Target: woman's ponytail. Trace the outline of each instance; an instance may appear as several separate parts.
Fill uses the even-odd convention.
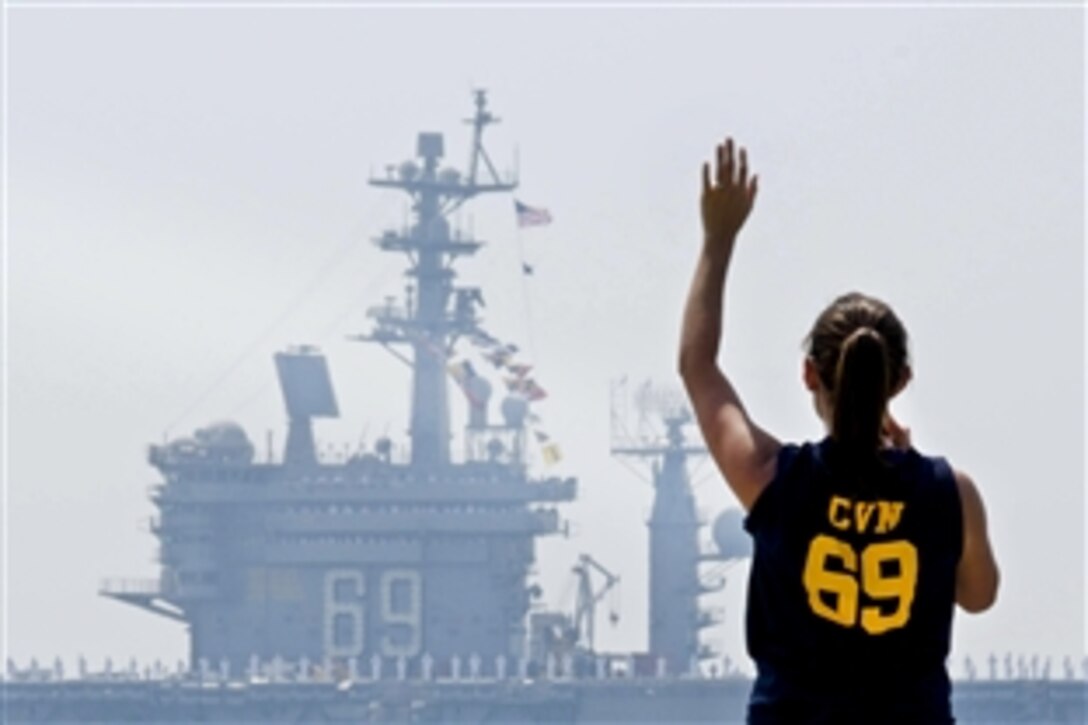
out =
[[[832,437],[841,444],[851,458],[868,458],[877,454],[880,444],[884,414],[890,389],[889,357],[886,343],[880,333],[867,325],[856,329],[843,342],[835,370],[833,393],[833,416]]]

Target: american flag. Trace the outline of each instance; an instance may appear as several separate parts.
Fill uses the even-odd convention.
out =
[[[548,209],[530,207],[515,199],[514,201],[517,218],[517,223],[519,227],[546,225],[551,223],[552,218]]]

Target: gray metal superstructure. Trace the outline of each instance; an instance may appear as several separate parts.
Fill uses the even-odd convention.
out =
[[[531,479],[524,454],[529,400],[512,393],[501,402],[502,422],[490,422],[487,386],[465,387],[472,397],[462,460],[452,458],[447,362],[459,339],[483,334],[477,309],[483,297],[478,289],[456,286],[455,261],[476,253],[482,243],[451,229],[447,214],[474,196],[513,190],[516,180],[500,180],[482,146],[484,128],[496,121],[479,90],[473,119],[473,149],[468,176],[440,165],[445,149],[442,135],[428,132],[418,136],[417,157],[371,185],[408,193],[415,218],[405,229],[386,231],[374,241],[382,251],[406,255],[411,286],[404,301],[371,308],[372,330],[356,338],[385,347],[406,363],[411,373],[410,454],[405,462],[394,460],[388,438],[342,462],[322,463],[315,452],[311,418],[337,415],[337,406],[324,358],[311,348],[295,349],[275,356],[290,425],[281,463],[259,463],[243,430],[229,423],[200,430],[195,438],[150,447],[150,461],[164,477],[152,495],[160,514],[153,529],[161,544],[162,574],[157,586],[106,588],[104,593],[186,622],[191,632],[191,660],[241,672],[253,660],[277,659],[345,672],[379,664],[418,671],[428,659],[442,667],[454,656],[475,656],[489,669],[501,655],[513,663],[524,654],[535,538],[560,531],[557,504],[575,499],[575,479]],[[491,179],[477,180],[481,160]]]
[[[667,671],[680,672],[691,670],[699,662],[719,654],[700,640],[699,632],[722,621],[718,610],[699,605],[699,596],[720,590],[725,582],[701,575],[700,564],[721,559],[720,553],[705,553],[699,543],[699,533],[705,523],[699,517],[689,475],[689,459],[706,454],[705,447],[688,443],[685,427],[693,421],[686,407],[674,405],[659,415],[664,428],[663,440],[636,442],[626,441],[612,446],[612,455],[649,460],[654,491],[652,510],[647,524],[649,531],[649,652],[656,658],[661,658]],[[643,418],[654,411],[642,410]],[[640,405],[647,406],[651,401],[643,400]]]

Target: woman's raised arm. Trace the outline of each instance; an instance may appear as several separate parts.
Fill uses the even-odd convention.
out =
[[[708,448],[729,485],[744,508],[749,510],[774,474],[779,442],[753,422],[745,410],[735,389],[717,363],[722,334],[724,283],[737,236],[753,206],[757,191],[757,176],[749,179],[746,150],[739,149],[739,162],[735,159],[732,139],[716,148],[716,173],[712,182],[710,164],[703,164],[701,206],[704,235],[701,251],[685,309],[679,351],[679,369]]]

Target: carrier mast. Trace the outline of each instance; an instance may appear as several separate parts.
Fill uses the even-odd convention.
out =
[[[517,178],[500,179],[483,146],[482,135],[487,126],[500,121],[487,110],[486,90],[474,90],[476,113],[465,121],[474,127],[473,143],[467,179],[453,168],[438,168],[444,153],[444,137],[438,133],[420,133],[416,144],[420,164],[408,159],[385,177],[369,179],[372,186],[404,190],[412,199],[413,223],[398,231],[387,231],[374,241],[383,250],[407,253],[412,263],[406,274],[416,282],[403,306],[388,304],[369,311],[377,326],[371,334],[356,338],[386,345],[409,345],[412,349],[412,358],[400,357],[413,368],[410,433],[412,465],[436,468],[450,462],[450,430],[446,358],[457,338],[477,331],[476,307],[483,302],[479,288],[455,287],[453,265],[459,256],[473,256],[483,243],[451,230],[447,215],[467,200],[480,194],[511,191],[517,187]],[[486,182],[476,180],[481,159],[491,177]]]

